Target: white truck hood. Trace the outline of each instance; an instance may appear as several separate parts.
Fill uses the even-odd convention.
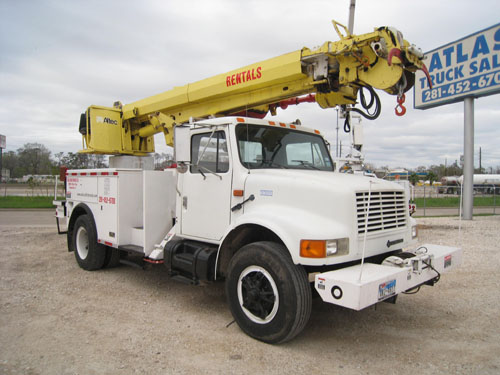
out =
[[[397,226],[385,227],[376,221],[368,231],[367,256],[390,250],[384,245],[389,240],[404,238],[405,244],[409,237],[402,232],[409,232],[408,209],[404,196],[404,188],[391,182],[372,177],[323,171],[280,169],[267,170],[251,170],[245,180],[245,198],[254,195],[254,200],[245,204],[243,210],[235,215],[235,224],[252,223],[272,229],[289,247],[297,249],[301,239],[330,239],[349,238],[351,252],[345,261],[358,258],[364,230],[365,206],[370,190],[374,210],[379,210],[382,205],[389,215],[393,215],[397,203],[399,214]],[[296,263],[305,263],[304,259],[299,258],[296,251],[291,253]],[[380,217],[385,220],[379,211],[370,216],[370,220]],[[382,200],[390,202],[382,204]]]

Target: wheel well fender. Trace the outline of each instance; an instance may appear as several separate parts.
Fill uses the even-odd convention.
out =
[[[72,210],[70,218],[68,223],[67,236],[68,251],[70,252],[75,250],[73,246],[73,232],[76,220],[83,215],[88,215],[95,228],[95,222],[93,214],[91,209],[84,203],[80,203]]]
[[[239,249],[248,244],[260,241],[266,241],[275,242],[285,246],[285,244],[279,236],[269,229],[257,224],[242,224],[229,232],[224,239],[219,248],[217,257],[216,268],[217,274],[225,277],[230,260]]]

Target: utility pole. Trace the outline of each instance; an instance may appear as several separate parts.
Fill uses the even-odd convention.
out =
[[[355,6],[356,0],[350,0],[349,12],[348,19],[348,31],[351,35],[353,32],[354,24],[354,20]],[[339,111],[340,109],[337,105],[337,113],[336,136],[336,156],[337,158],[341,157],[342,153],[342,141],[340,141],[340,150],[339,147]],[[350,114],[348,110],[345,111],[346,120],[346,122],[348,117],[349,119]]]
[[[355,6],[356,0],[350,0],[349,13],[348,30],[351,35],[353,32],[354,22]]]
[[[473,185],[474,163],[474,154],[473,150],[474,142],[474,97],[466,97],[464,100],[464,146],[463,185],[463,220],[473,220]]]

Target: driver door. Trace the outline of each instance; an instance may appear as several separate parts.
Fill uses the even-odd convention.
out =
[[[230,223],[231,182],[232,178],[228,148],[229,144],[225,130],[209,131],[205,130],[204,132],[196,133],[191,136],[191,164],[189,170],[183,175],[181,207],[181,232],[184,236],[217,241],[221,239]]]

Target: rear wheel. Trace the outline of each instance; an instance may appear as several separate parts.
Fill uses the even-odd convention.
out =
[[[279,244],[271,242],[257,242],[245,246],[237,252],[230,262],[228,275],[226,281],[226,293],[233,317],[243,331],[249,335],[259,340],[270,343],[282,343],[290,340],[302,331],[308,321],[311,310],[311,291],[305,270],[300,266],[294,265],[285,247]]]
[[[86,270],[96,270],[102,268],[104,263],[106,252],[105,246],[97,243],[97,235],[94,223],[88,215],[82,215],[75,220],[75,225],[73,231],[73,246],[75,253],[75,257],[80,267]]]

